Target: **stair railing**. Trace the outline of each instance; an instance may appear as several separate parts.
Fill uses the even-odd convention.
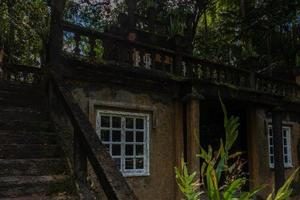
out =
[[[62,80],[55,75],[55,73],[50,71],[49,76],[48,93],[49,91],[49,105],[54,104],[59,102],[62,105],[65,112],[72,125],[74,132],[73,144],[74,146],[73,154],[74,158],[73,170],[78,183],[87,184],[87,161],[89,161],[97,177],[99,182],[109,200],[137,200],[136,196],[117,167],[107,150],[100,140],[94,129],[84,113]],[[62,112],[57,110],[53,112]]]

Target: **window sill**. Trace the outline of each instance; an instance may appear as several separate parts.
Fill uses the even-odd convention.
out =
[[[289,169],[295,167],[292,165],[285,165],[284,167],[285,169]],[[274,166],[270,166],[268,167],[272,170],[274,170]]]
[[[150,173],[145,173],[141,174],[137,173],[122,173],[124,177],[130,178],[131,177],[145,177],[150,176]]]

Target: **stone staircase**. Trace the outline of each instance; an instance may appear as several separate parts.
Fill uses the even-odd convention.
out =
[[[20,200],[35,199],[55,199],[59,200],[70,199],[78,199],[74,193],[74,185],[67,166],[55,132],[53,130],[49,118],[46,106],[46,102],[41,95],[32,86],[20,85],[4,82],[0,82],[0,199],[16,199]]]

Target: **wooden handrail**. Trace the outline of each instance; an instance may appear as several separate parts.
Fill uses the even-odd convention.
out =
[[[50,85],[52,85],[54,91],[59,101],[63,106],[71,122],[74,129],[75,140],[74,143],[79,145],[79,150],[82,155],[86,156],[88,160],[89,160],[106,195],[110,200],[137,200],[136,196],[115,164],[107,150],[105,146],[101,142],[90,122],[88,120],[86,116],[77,103],[71,93],[66,87],[63,81],[56,77],[55,72],[50,72]],[[76,173],[76,166],[86,166],[86,161],[85,159],[79,159],[74,162],[85,162],[85,163],[74,163],[75,167],[75,175]],[[79,171],[78,174],[86,174],[86,172]],[[79,157],[81,156],[75,155],[73,157]],[[83,178],[87,177],[80,177]]]

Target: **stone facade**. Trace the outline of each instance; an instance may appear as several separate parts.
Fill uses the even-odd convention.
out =
[[[169,200],[180,199],[180,194],[177,189],[174,172],[174,166],[178,165],[184,152],[188,155],[197,151],[194,144],[194,150],[188,147],[185,152],[184,135],[182,122],[186,117],[187,126],[193,126],[191,121],[189,125],[190,118],[199,116],[193,109],[189,111],[189,106],[186,104],[189,100],[173,96],[164,92],[159,92],[141,88],[139,89],[118,84],[109,83],[96,85],[85,81],[67,81],[68,86],[71,90],[73,95],[95,128],[96,124],[96,111],[100,109],[150,114],[150,176],[141,176],[125,177],[140,200],[154,199]],[[243,111],[246,115],[241,122],[244,128],[243,132],[247,145],[246,157],[248,158],[249,186],[253,188],[259,185],[268,184],[267,189],[261,192],[260,196],[266,196],[266,194],[272,191],[274,176],[273,170],[269,166],[267,124],[271,119],[266,107],[260,107],[254,104],[245,106]],[[298,166],[299,161],[297,147],[300,136],[300,127],[297,118],[292,114],[285,113],[283,124],[291,127],[291,147],[293,167],[286,169],[286,177]],[[192,102],[199,102],[199,108],[200,116],[209,117],[209,111],[200,106],[206,106],[200,99]],[[220,109],[218,101],[214,99],[214,103],[213,109]],[[185,106],[187,110],[183,112]],[[223,115],[218,115],[219,119]],[[217,125],[222,127],[222,123]],[[233,102],[229,107],[235,104]]]
[[[150,176],[141,176],[127,177],[127,180],[132,187],[139,199],[147,200],[158,199],[165,200],[170,199],[175,199],[175,183],[174,168],[175,164],[174,133],[174,104],[173,99],[166,95],[148,92],[139,92],[133,91],[129,88],[104,86],[91,88],[88,84],[78,83],[72,83],[68,84],[75,98],[78,102],[89,118],[91,123],[95,126],[96,120],[96,111],[100,109],[134,112],[149,113],[151,117],[150,130]]]

